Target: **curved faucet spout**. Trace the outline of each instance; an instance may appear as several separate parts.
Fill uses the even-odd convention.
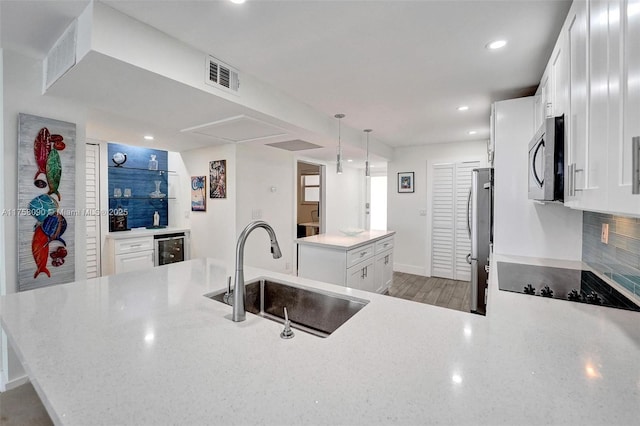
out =
[[[244,246],[248,236],[255,228],[264,228],[270,236],[271,252],[274,259],[280,258],[282,255],[275,232],[270,225],[263,221],[255,221],[248,224],[239,236],[236,247],[236,257],[235,280],[233,296],[233,309],[232,320],[236,322],[244,321],[246,319],[245,302],[245,290],[243,268]]]

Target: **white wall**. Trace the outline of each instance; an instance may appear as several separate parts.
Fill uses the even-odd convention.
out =
[[[209,162],[216,160],[226,160],[227,172],[227,199],[212,199],[207,196],[206,205],[206,212],[189,212],[189,221],[191,229],[191,258],[208,257],[213,257],[225,260],[228,265],[233,265],[236,235],[236,145],[219,145],[206,148],[182,152],[181,156],[184,163],[184,168],[188,176],[207,176],[207,194],[210,181],[209,176]],[[190,184],[185,187],[190,189]]]
[[[189,218],[191,213],[190,196],[190,184],[191,186],[190,175],[179,152],[168,152],[168,168],[170,172],[168,175],[168,194],[175,199],[170,199],[168,203],[168,227],[189,228]]]
[[[495,104],[495,166],[494,233],[494,253],[503,254],[573,260],[581,260],[582,240],[582,212],[570,209],[558,204],[550,203],[544,205],[528,200],[528,144],[534,133],[534,114],[533,97],[499,102]]]
[[[298,160],[309,161],[308,159],[296,157],[293,153],[271,147],[239,144],[235,145],[223,145],[182,152],[181,155],[186,176],[208,175],[209,161],[227,159],[227,200],[207,200],[207,212],[190,212],[190,223],[192,239],[192,257],[216,257],[224,259],[231,269],[235,264],[235,252],[237,237],[248,223],[252,221],[254,211],[275,229],[283,256],[276,260],[270,255],[268,238],[262,229],[254,231],[246,242],[244,264],[284,273],[293,273],[295,266],[296,246],[294,242],[296,235],[295,206],[296,200],[296,165]],[[335,232],[344,227],[362,227],[363,222],[364,176],[363,171],[345,167],[343,175],[334,174],[332,168],[327,167],[326,180],[326,232]]]
[[[430,220],[431,176],[430,164],[447,162],[466,161],[478,159],[486,162],[487,155],[486,141],[472,141],[396,148],[393,160],[388,163],[388,195],[387,199],[388,211],[388,229],[396,231],[394,253],[394,270],[419,275],[430,276],[431,270],[431,243]],[[397,176],[398,172],[415,172],[415,193],[397,193]]]
[[[295,249],[294,243],[296,223],[293,213],[297,195],[292,186],[297,181],[292,152],[263,146],[250,146],[240,144],[237,148],[236,232],[238,236],[250,222],[258,218],[265,221],[272,226],[278,239],[282,254],[281,259],[273,259],[271,254],[268,234],[263,229],[257,229],[251,233],[245,244],[244,264],[284,273],[293,273]],[[253,217],[254,212],[260,217]]]
[[[17,161],[18,113],[26,113],[69,122],[76,123],[76,208],[83,208],[85,203],[85,178],[84,174],[86,110],[65,100],[41,95],[42,81],[42,61],[24,56],[14,51],[4,50],[3,67],[4,106],[3,129],[4,140],[3,149],[3,171],[4,207],[8,209],[17,208]],[[6,293],[13,293],[17,291],[17,258],[15,248],[17,244],[17,217],[3,217],[5,235],[3,239],[5,250],[3,258],[5,263],[3,270],[6,276]],[[86,261],[84,255],[86,244],[85,222],[83,216],[76,216],[75,221],[76,248],[75,259],[76,270],[75,274],[76,280],[84,279],[86,275]],[[8,380],[11,381],[24,375],[21,367],[14,356],[9,351],[8,368]]]

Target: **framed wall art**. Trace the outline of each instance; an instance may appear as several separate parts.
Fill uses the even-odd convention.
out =
[[[210,173],[209,192],[209,198],[216,199],[222,199],[226,198],[226,160],[219,160],[215,161],[211,161],[209,169]]]
[[[76,124],[22,113],[18,117],[18,206],[17,213],[18,236],[18,290],[23,291],[55,284],[72,282],[75,278],[75,219],[77,208],[75,204],[75,166]]]
[[[414,172],[398,172],[398,193],[414,193]]]
[[[191,176],[191,211],[206,211],[206,176]]]

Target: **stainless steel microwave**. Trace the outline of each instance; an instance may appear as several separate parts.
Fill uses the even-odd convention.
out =
[[[534,200],[564,202],[564,116],[547,118],[528,145],[528,198]]]

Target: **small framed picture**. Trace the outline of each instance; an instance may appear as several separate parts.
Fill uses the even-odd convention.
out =
[[[206,176],[191,176],[191,211],[206,211]]]
[[[398,193],[414,193],[414,172],[399,172],[398,175]]]

